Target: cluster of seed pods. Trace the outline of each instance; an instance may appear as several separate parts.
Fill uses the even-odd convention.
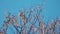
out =
[[[8,14],[4,16],[4,21],[2,26],[0,30],[0,34],[7,34],[7,31],[10,24],[12,24],[16,31],[16,32],[13,32],[14,34],[57,34],[57,33],[60,34],[60,17],[58,17],[57,19],[53,19],[52,20],[48,22],[48,24],[46,25],[44,24],[44,16],[41,14],[43,10],[43,6],[37,5],[35,8],[30,8],[29,11],[26,11],[26,9],[25,8],[22,8],[23,9],[18,12],[18,16],[12,15],[11,13],[8,12]],[[58,33],[56,29],[58,25]],[[18,22],[18,19],[21,20],[21,22]],[[36,26],[36,24],[38,25]],[[28,12],[26,13],[26,12]],[[29,13],[27,14],[27,13]],[[21,23],[19,24],[19,23]],[[37,23],[38,23],[38,24]],[[11,27],[10,27],[11,28]],[[12,30],[11,31],[12,31]]]
[[[44,21],[43,19],[45,18],[43,16],[41,16],[42,10],[44,10],[42,9],[43,8],[37,5],[36,9],[32,8],[29,10],[29,14],[28,17],[26,17],[26,11],[25,8],[22,8],[22,10],[18,13],[18,17],[15,16],[15,15],[12,15],[8,12],[8,15],[4,17],[4,22],[1,29],[0,29],[0,34],[8,34],[6,33],[8,29],[10,22],[14,27],[16,29],[17,32],[15,33],[15,32],[13,32],[14,34],[56,34],[57,32],[56,32],[56,26],[58,26],[58,29],[59,31],[58,31],[58,34],[60,34],[60,17],[58,19],[53,19],[47,24],[47,26],[45,26]],[[22,19],[22,22],[18,22],[18,19],[17,18],[19,18],[21,20]],[[39,23],[38,26],[35,26],[36,23]],[[29,27],[27,31],[27,26]],[[17,23],[21,23],[21,25]],[[31,24],[29,26],[27,24]],[[36,14],[35,12],[37,12]],[[42,17],[42,19],[40,17]],[[31,19],[34,18],[34,19]],[[37,22],[37,21],[39,21]],[[18,29],[18,28],[20,28]],[[41,19],[41,20],[40,20]],[[31,20],[32,20],[32,21]],[[27,26],[26,26],[27,25]],[[19,30],[20,29],[20,30]],[[11,30],[12,31],[12,30]],[[31,33],[32,32],[32,33]]]

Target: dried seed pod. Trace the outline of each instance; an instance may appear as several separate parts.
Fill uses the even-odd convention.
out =
[[[42,28],[42,34],[44,34],[44,29],[45,31],[44,27],[45,29],[43,22],[44,21],[40,21],[40,25]]]
[[[17,20],[15,19],[13,19],[13,22],[14,26],[19,26]]]

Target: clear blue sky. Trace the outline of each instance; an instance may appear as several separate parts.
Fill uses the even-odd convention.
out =
[[[2,24],[4,19],[4,13],[5,13],[7,8],[9,8],[9,11],[13,14],[18,14],[19,10],[24,7],[25,8],[27,9],[25,10],[29,10],[30,7],[35,6],[38,4],[42,3],[42,0],[0,0],[0,28]],[[46,4],[44,8],[45,10],[46,8],[46,13],[44,13],[45,21],[47,21],[53,18],[55,18],[59,16],[60,16],[60,0],[46,0]]]

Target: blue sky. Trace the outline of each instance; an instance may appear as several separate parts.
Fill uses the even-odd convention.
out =
[[[4,15],[6,11],[7,7],[12,14],[16,14],[16,16],[21,8],[26,8],[26,10],[29,10],[30,7],[33,7],[37,5],[38,4],[42,3],[42,0],[0,0],[0,28],[2,24],[4,19]],[[45,21],[49,21],[50,19],[55,18],[59,16],[60,16],[60,0],[46,0],[46,3],[44,8],[46,11],[47,12],[43,13],[45,18]]]

